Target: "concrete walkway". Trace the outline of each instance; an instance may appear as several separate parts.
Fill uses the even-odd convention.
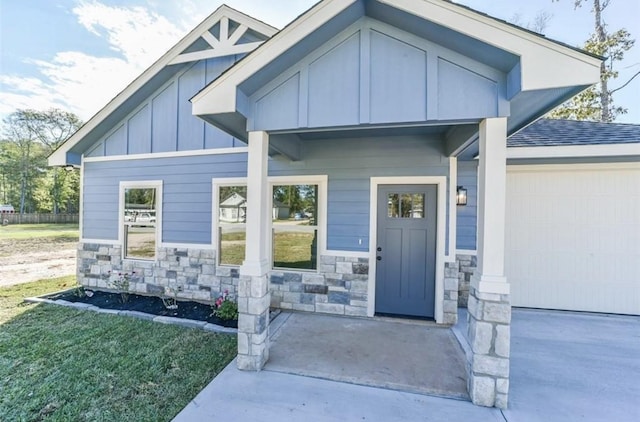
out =
[[[293,421],[316,422],[338,421],[395,422],[432,421],[465,422],[504,421],[498,409],[479,408],[466,401],[447,399],[331,381],[314,378],[267,371],[252,373],[239,371],[234,361],[221,373],[175,418],[173,422],[214,421],[255,422],[280,422]]]
[[[470,402],[409,393],[269,371],[254,373],[237,371],[234,361],[199,394],[174,420],[180,422],[212,420],[255,421],[287,421],[291,420],[318,421],[501,421],[516,422],[541,421],[598,421],[637,422],[640,415],[640,317],[631,317],[557,312],[517,310],[513,312],[512,336],[511,385],[509,409],[503,411],[473,406]]]

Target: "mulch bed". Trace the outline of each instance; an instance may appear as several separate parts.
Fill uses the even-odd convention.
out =
[[[211,306],[191,301],[178,301],[178,310],[167,309],[160,298],[133,294],[128,294],[128,299],[124,304],[119,293],[112,293],[97,291],[93,291],[93,296],[78,296],[74,290],[71,290],[53,295],[47,296],[48,299],[55,300],[64,300],[70,302],[77,302],[89,304],[103,309],[137,311],[159,316],[164,316],[202,321],[221,326],[233,328],[237,328],[237,320],[223,320],[212,315],[212,310]]]

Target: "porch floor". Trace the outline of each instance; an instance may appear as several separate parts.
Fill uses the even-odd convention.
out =
[[[450,329],[427,322],[379,318],[369,319],[284,312],[272,322],[270,357],[264,369],[270,371],[313,377],[349,383],[423,394],[469,400],[466,385],[465,358],[462,350]]]

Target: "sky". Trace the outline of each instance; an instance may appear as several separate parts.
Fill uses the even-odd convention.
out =
[[[86,121],[186,34],[224,2],[228,5],[280,29],[314,4],[315,0],[0,0],[0,119],[17,109],[28,108],[43,110],[53,107],[74,112]],[[574,0],[456,0],[461,3],[495,17],[527,26],[541,11],[551,16],[544,32],[547,37],[579,47],[588,39],[594,27],[589,0],[582,7],[574,10]],[[620,77],[610,85],[614,89],[640,70],[640,0],[612,0],[603,15],[610,31],[625,27],[638,42],[618,66]],[[617,122],[640,124],[640,76],[614,95],[614,104],[628,108],[628,114],[617,117]]]

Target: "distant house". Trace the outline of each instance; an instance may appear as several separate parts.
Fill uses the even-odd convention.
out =
[[[134,284],[139,293],[158,294],[183,282],[177,297],[208,302],[226,288],[241,303],[237,363],[241,369],[260,370],[269,357],[268,320],[269,307],[364,317],[380,314],[434,319],[437,324],[455,324],[460,296],[468,306],[471,353],[468,371],[470,397],[478,405],[506,407],[508,394],[511,304],[565,308],[567,295],[555,302],[558,290],[566,290],[585,305],[590,291],[616,301],[616,309],[639,314],[637,277],[618,279],[621,270],[638,261],[638,145],[516,146],[514,139],[539,125],[529,126],[562,102],[599,81],[600,58],[446,0],[322,0],[281,31],[224,5],[214,12],[100,111],[48,158],[51,165],[81,167],[81,231],[77,281],[91,288],[108,288],[104,276],[111,270],[135,270],[149,275]],[[155,236],[155,246],[144,259],[128,253],[124,197],[134,191],[155,199],[156,224],[145,228],[144,236]],[[274,242],[274,219],[291,213],[275,201],[273,186],[311,186],[317,208],[307,225],[295,220],[278,222],[278,229],[309,243]],[[227,241],[245,244],[244,264],[234,267],[220,264],[221,224],[246,217],[246,223]],[[220,191],[245,189],[248,197],[220,198]],[[557,141],[570,137],[571,123],[559,124]],[[286,257],[307,254],[290,266],[274,252]],[[585,246],[584,255],[565,249],[574,243]],[[537,278],[524,279],[528,270]]]
[[[274,199],[273,202],[273,220],[286,220],[290,218],[290,207],[283,203]]]
[[[246,222],[246,199],[241,195],[237,193],[234,193],[221,203],[219,204],[219,218],[221,222]],[[289,212],[290,208],[286,205],[274,199],[273,204],[273,211],[272,216],[273,220],[287,220],[290,216]]]
[[[219,204],[219,215],[220,221],[227,222],[245,222],[246,214],[246,199],[238,193],[234,193],[221,203]]]

